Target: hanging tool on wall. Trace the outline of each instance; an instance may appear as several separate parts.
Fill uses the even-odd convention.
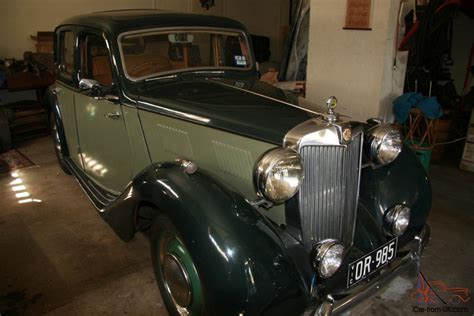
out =
[[[437,89],[438,81],[447,81],[452,83],[448,69],[443,67],[452,64],[451,53],[452,21],[458,11],[461,4],[461,0],[431,0],[426,6],[416,7],[410,15],[406,17],[407,28],[408,32],[405,35],[399,46],[399,50],[405,51],[409,51],[409,58],[405,86],[405,91],[418,91],[427,94],[430,88],[430,80],[434,84],[432,85],[434,93]],[[418,13],[415,19],[416,10]]]

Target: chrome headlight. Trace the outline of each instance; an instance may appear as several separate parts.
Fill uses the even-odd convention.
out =
[[[326,278],[330,277],[338,270],[341,265],[343,258],[344,248],[343,244],[336,240],[332,239],[328,239],[320,242],[313,248],[311,259],[314,270],[318,272],[321,277]]]
[[[386,165],[392,162],[397,158],[400,153],[402,149],[403,142],[402,141],[402,135],[398,129],[390,125],[386,124],[382,124],[375,127],[368,132],[368,136],[369,154],[372,160],[381,165]]]
[[[390,234],[394,236],[399,236],[403,234],[406,230],[409,224],[410,220],[410,208],[404,205],[397,205],[386,212],[384,219],[384,227],[386,231]]]
[[[303,179],[303,167],[300,155],[293,150],[286,148],[277,148],[266,152],[256,165],[254,174],[254,178],[257,191],[259,195],[272,202],[277,204],[282,203],[294,196],[299,189]]]

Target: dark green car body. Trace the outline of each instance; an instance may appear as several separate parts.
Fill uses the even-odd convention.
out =
[[[338,272],[330,278],[319,278],[313,269],[308,251],[302,244],[298,216],[298,196],[267,209],[253,202],[258,199],[254,182],[254,166],[263,154],[272,148],[284,146],[286,134],[298,125],[322,117],[315,109],[305,110],[292,95],[259,81],[255,62],[249,70],[213,72],[183,72],[159,80],[134,82],[125,77],[118,39],[121,33],[146,29],[188,28],[192,27],[246,31],[240,23],[226,18],[166,13],[154,11],[116,11],[71,18],[56,29],[55,54],[58,66],[58,79],[48,95],[57,129],[56,144],[68,170],[73,173],[103,217],[123,240],[128,241],[140,230],[148,228],[154,214],[140,214],[141,209],[150,207],[167,216],[178,229],[196,267],[203,290],[205,315],[278,315],[301,314],[328,302],[327,296],[334,298],[330,305],[336,310],[346,310],[345,302],[359,301],[358,293],[370,291],[371,279],[385,278],[408,262],[418,264],[421,248],[428,238],[425,224],[431,205],[431,191],[427,176],[414,154],[406,146],[394,163],[375,168],[369,164],[366,157],[361,158],[359,196],[356,210],[354,236]],[[391,240],[383,230],[384,211],[400,203],[410,206],[410,225],[405,233],[399,237],[397,259],[357,286],[347,288],[348,264]],[[80,42],[88,33],[106,40],[113,75],[113,86],[102,95],[94,95],[79,88],[79,80],[83,78]],[[64,32],[71,32],[74,39],[73,63],[62,67]],[[181,159],[193,161],[198,167],[196,172],[188,173],[183,170]],[[349,122],[350,126],[357,126],[365,133],[370,124]]]

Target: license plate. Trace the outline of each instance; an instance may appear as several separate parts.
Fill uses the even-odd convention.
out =
[[[396,238],[369,253],[363,257],[349,264],[348,271],[347,287],[349,287],[368,277],[371,274],[375,272],[395,259],[397,250],[397,245],[398,239]]]

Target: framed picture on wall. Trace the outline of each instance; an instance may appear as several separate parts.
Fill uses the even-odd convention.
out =
[[[344,29],[355,30],[371,30],[370,25],[371,20],[372,4],[372,0],[347,0],[346,17],[345,25]]]

